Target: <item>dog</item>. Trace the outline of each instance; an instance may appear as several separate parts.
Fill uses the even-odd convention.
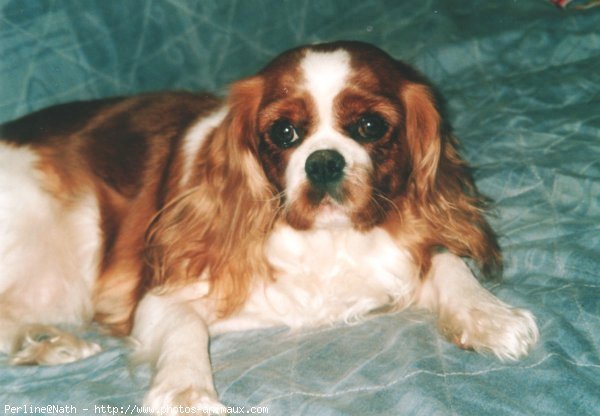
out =
[[[14,364],[61,364],[96,354],[101,348],[65,330],[95,321],[116,335],[131,336],[137,341],[136,357],[152,363],[156,369],[144,404],[161,411],[181,405],[224,413],[213,384],[207,345],[211,334],[282,325],[294,328],[360,321],[377,311],[417,307],[435,313],[441,333],[458,346],[512,361],[525,355],[539,337],[533,314],[505,304],[482,287],[463,258],[470,258],[483,275],[499,274],[502,261],[495,235],[484,216],[486,201],[476,189],[431,85],[419,72],[374,46],[352,40],[298,47],[281,54],[255,75],[232,84],[225,100],[206,93],[168,92],[55,105],[3,125],[0,136],[0,348]]]

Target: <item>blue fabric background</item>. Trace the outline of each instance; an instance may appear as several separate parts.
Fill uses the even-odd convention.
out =
[[[360,326],[325,328],[292,334],[282,329],[231,334],[215,338],[210,346],[217,388],[226,405],[267,406],[271,415],[600,415],[600,8],[582,12],[558,10],[544,0],[475,2],[463,0],[386,1],[284,0],[123,1],[113,0],[4,0],[0,2],[0,122],[48,105],[69,101],[163,89],[207,89],[224,93],[227,83],[253,73],[277,53],[298,44],[339,39],[358,39],[372,42],[418,67],[435,83],[446,98],[450,118],[464,146],[463,154],[476,168],[476,178],[481,190],[495,200],[497,216],[491,219],[500,236],[506,259],[505,280],[488,287],[504,301],[531,309],[537,316],[542,339],[529,357],[513,365],[459,350],[442,339],[427,316],[411,313],[382,316]],[[102,343],[104,352],[85,361],[58,367],[9,367],[0,355],[0,413],[6,406],[65,404],[76,406],[80,414],[94,414],[94,405],[128,406],[140,402],[149,382],[149,368],[128,366],[128,347],[120,340],[103,337],[93,330],[86,335]]]

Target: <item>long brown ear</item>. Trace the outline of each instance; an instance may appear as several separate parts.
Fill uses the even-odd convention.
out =
[[[486,275],[494,275],[501,271],[501,255],[495,236],[484,215],[485,199],[480,195],[475,186],[466,163],[460,157],[456,149],[457,141],[448,133],[444,132],[441,126],[442,120],[431,91],[425,84],[410,83],[403,86],[401,95],[405,108],[406,135],[413,164],[409,196],[412,200],[418,216],[427,223],[429,238],[426,243],[429,247],[421,249],[431,253],[436,247],[443,247],[458,255],[473,258]]]
[[[200,278],[209,280],[211,293],[218,302],[219,311],[222,316],[232,313],[244,302],[253,279],[263,277],[268,278],[271,272],[263,252],[264,242],[268,235],[275,215],[275,208],[272,190],[256,158],[257,137],[255,123],[262,92],[262,82],[260,78],[250,78],[232,86],[228,103],[229,111],[222,124],[207,140],[201,149],[192,175],[194,186],[176,201],[168,205],[157,217],[148,232],[146,253],[150,266],[149,287],[162,286],[166,288]]]
[[[405,116],[406,136],[410,152],[413,171],[412,179],[417,187],[416,191],[423,197],[434,185],[437,174],[441,151],[440,132],[440,115],[434,103],[433,95],[424,84],[408,83],[403,86],[401,95],[405,110]]]

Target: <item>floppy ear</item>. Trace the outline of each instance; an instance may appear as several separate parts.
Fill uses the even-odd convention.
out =
[[[434,103],[433,94],[426,85],[414,83],[407,83],[402,88],[401,96],[405,111],[405,132],[411,157],[412,169],[411,179],[416,187],[415,191],[422,197],[433,188],[436,179],[441,151],[440,126],[440,115]]]
[[[409,83],[402,86],[401,97],[405,110],[406,138],[411,155],[412,169],[409,188],[413,206],[417,206],[418,216],[428,224],[428,235],[431,236],[424,251],[431,252],[437,247],[443,247],[458,255],[473,258],[485,274],[492,275],[501,272],[501,256],[495,236],[484,215],[485,200],[476,189],[467,165],[460,157],[456,149],[457,143],[454,137],[442,128],[442,118],[435,103],[434,95],[426,85],[419,83]]]
[[[162,286],[167,289],[178,284],[203,278],[210,283],[210,291],[217,300],[219,313],[224,316],[236,310],[245,300],[252,280],[256,278],[268,278],[271,272],[263,252],[264,241],[270,233],[275,214],[273,192],[256,157],[257,140],[256,117],[262,94],[262,79],[251,78],[232,85],[228,103],[228,113],[220,126],[208,137],[199,154],[191,176],[192,187],[158,214],[147,235],[147,257],[151,266],[149,287]]]

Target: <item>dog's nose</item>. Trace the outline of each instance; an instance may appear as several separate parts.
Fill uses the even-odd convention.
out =
[[[338,151],[327,149],[325,150],[318,150],[309,155],[305,164],[305,171],[310,181],[315,185],[327,185],[339,180],[343,175],[343,170],[346,164],[343,156]]]

